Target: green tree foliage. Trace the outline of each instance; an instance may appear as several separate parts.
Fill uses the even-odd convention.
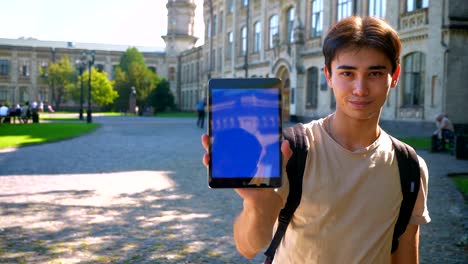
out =
[[[137,104],[141,112],[147,107],[147,99],[151,92],[151,91],[155,89],[160,80],[157,75],[148,68],[144,61],[143,55],[135,48],[128,48],[121,58],[119,66],[115,70],[115,89],[119,92],[119,97],[115,103],[115,110],[122,111],[127,111],[129,107],[129,99],[132,92],[132,87],[135,87]]]
[[[94,68],[92,68],[91,75],[91,103],[98,106],[102,107],[113,103],[118,96],[117,92],[113,87],[113,81],[110,81],[107,77],[107,72],[104,71],[100,72]],[[77,85],[70,90],[69,93],[75,102],[79,102],[80,98],[81,80],[83,83],[83,97],[85,102],[87,101],[89,88],[89,71],[85,71],[81,77],[78,77]]]
[[[48,84],[51,91],[53,104],[54,108],[59,109],[61,104],[66,96],[66,91],[71,89],[74,85],[76,78],[76,71],[72,67],[68,55],[65,55],[60,58],[59,62],[55,63],[51,63],[47,68],[39,68],[40,73],[43,78],[43,81]]]
[[[170,86],[168,81],[164,79],[162,79],[158,84],[155,90],[153,90],[148,98],[149,104],[150,105],[154,108],[155,113],[158,112],[163,112],[167,109],[173,108],[175,105],[174,101],[174,97],[170,90]]]

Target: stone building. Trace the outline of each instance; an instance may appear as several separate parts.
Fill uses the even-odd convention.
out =
[[[204,0],[203,8],[205,27],[205,37],[203,46],[193,47],[198,38],[193,33],[195,4],[193,0],[168,0],[166,6],[168,10],[167,34],[163,38],[166,43],[165,50],[136,47],[143,53],[146,63],[159,75],[168,79],[178,107],[185,111],[195,111],[197,101],[207,97],[207,83],[210,78],[279,77],[283,83],[283,115],[286,119],[310,119],[327,115],[334,110],[334,95],[327,86],[323,72],[324,59],[322,55],[322,45],[324,37],[331,24],[340,19],[351,15],[376,16],[385,19],[399,32],[403,46],[401,57],[401,73],[398,87],[392,90],[383,110],[382,120],[432,121],[437,114],[446,113],[455,123],[468,123],[468,115],[464,113],[463,105],[468,99],[468,88],[463,80],[468,64],[468,6],[465,0],[329,0]],[[40,81],[38,68],[43,67],[63,54],[68,54],[72,61],[80,58],[82,50],[96,50],[96,65],[107,71],[110,77],[122,53],[127,47],[112,45],[42,41],[26,39],[16,40],[0,39],[0,100],[14,103],[29,100],[51,101],[50,87]]]

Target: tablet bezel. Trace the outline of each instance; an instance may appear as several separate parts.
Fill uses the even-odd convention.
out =
[[[276,78],[228,78],[226,79],[210,79],[208,86],[208,133],[210,140],[209,153],[212,153],[213,132],[212,121],[213,114],[212,111],[212,91],[217,88],[224,89],[253,89],[274,88],[278,89],[278,142],[281,143],[282,135],[282,83],[280,79]],[[238,178],[228,177],[224,178],[216,177],[212,177],[212,159],[210,158],[208,169],[208,184],[210,188],[279,188],[282,184],[282,158],[280,149],[278,149],[279,157],[279,177],[268,178],[269,183],[251,184],[252,178]],[[278,144],[279,148],[281,144]]]

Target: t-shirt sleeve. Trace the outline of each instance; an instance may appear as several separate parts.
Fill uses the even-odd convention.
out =
[[[425,224],[429,223],[431,220],[428,209],[427,205],[428,185],[428,169],[424,159],[418,156],[420,167],[420,186],[419,191],[413,212],[409,223],[418,225]]]

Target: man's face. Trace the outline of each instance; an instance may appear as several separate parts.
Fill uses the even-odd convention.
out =
[[[368,119],[379,118],[381,109],[391,88],[395,87],[397,83],[400,70],[399,65],[394,73],[391,72],[392,68],[390,60],[381,52],[373,48],[368,48],[364,47],[359,49],[353,48],[347,48],[339,51],[331,63],[331,73],[325,66],[325,74],[327,78],[328,85],[333,89],[336,99],[336,110],[338,114],[343,114],[353,119],[363,120]]]

